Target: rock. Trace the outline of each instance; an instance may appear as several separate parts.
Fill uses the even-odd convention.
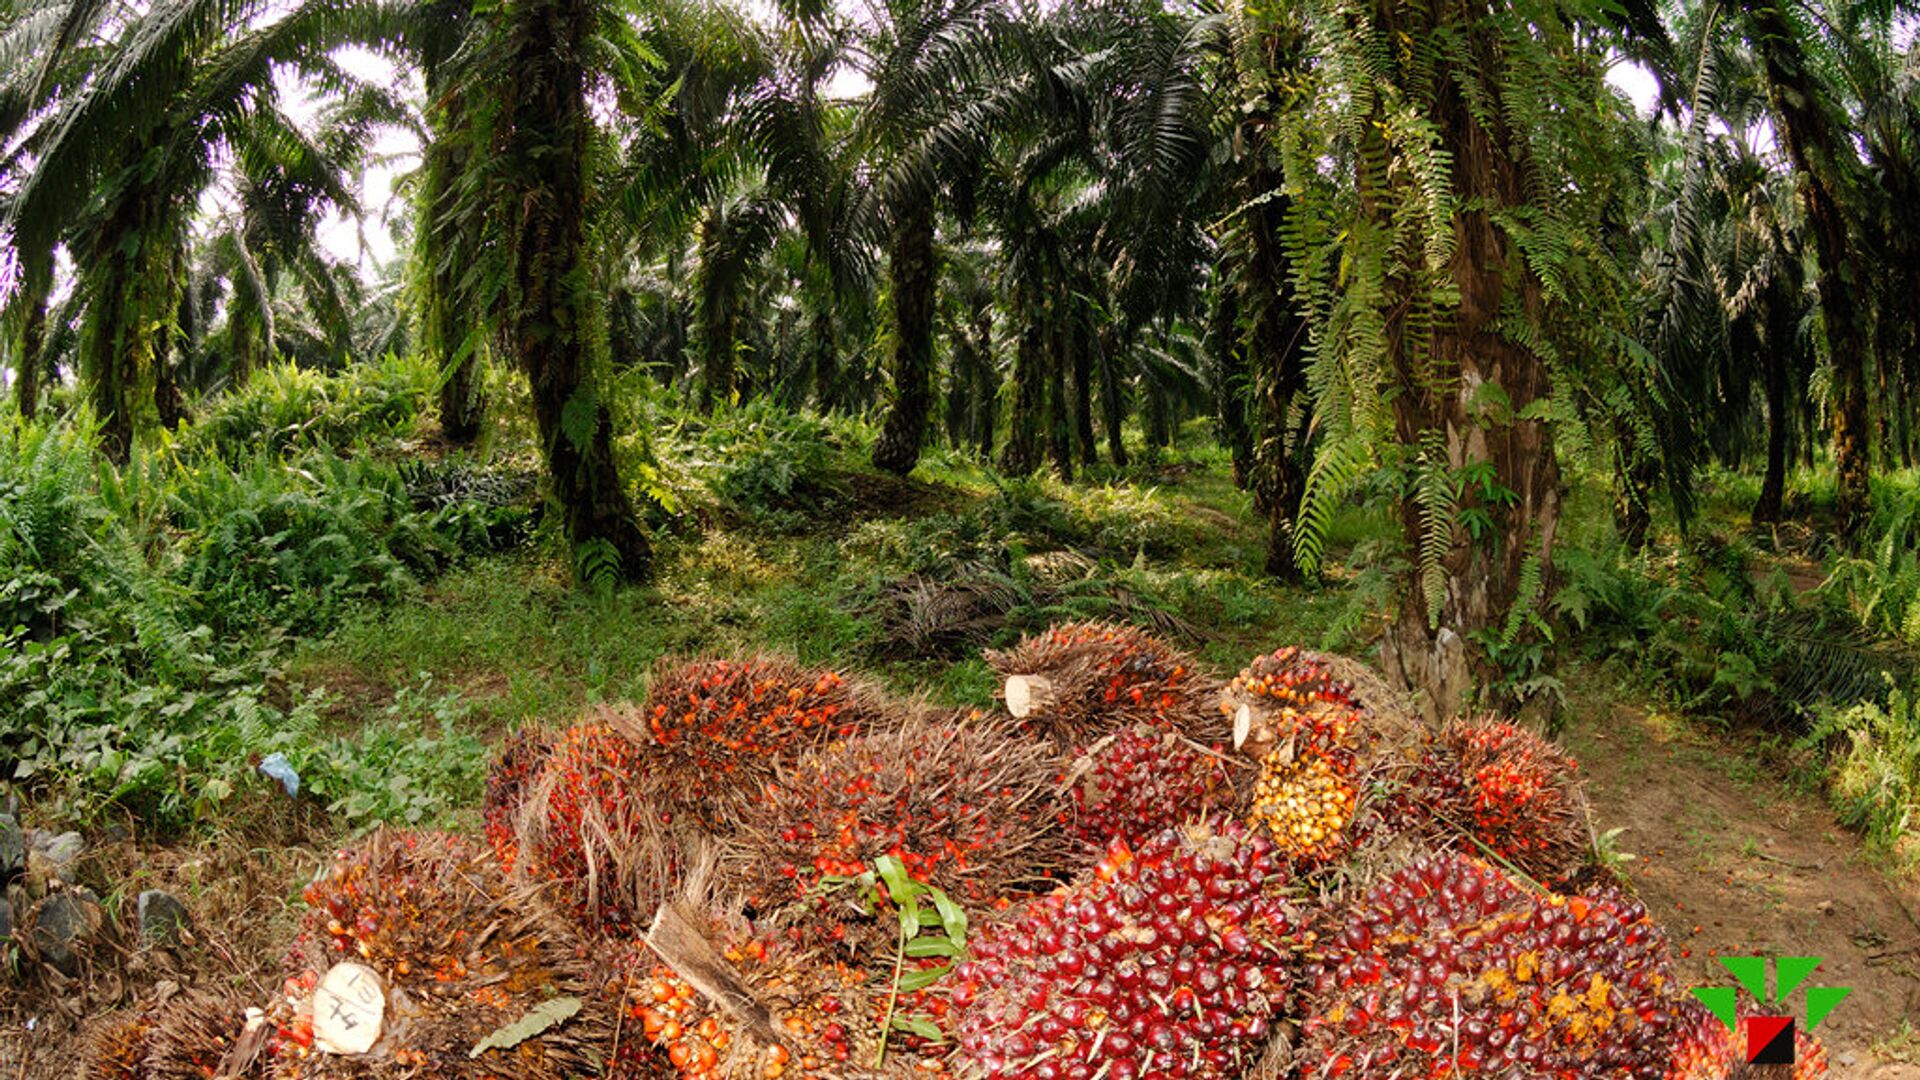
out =
[[[0,885],[11,880],[24,868],[26,848],[25,837],[15,818],[8,814],[0,814]]]
[[[191,926],[191,917],[185,906],[173,895],[162,890],[153,889],[140,892],[136,902],[137,921],[141,941],[151,944],[178,944],[182,931]]]
[[[1840,1054],[1835,1060],[1836,1065],[1846,1068],[1852,1068],[1857,1062],[1857,1054],[1850,1050]]]
[[[80,856],[84,850],[84,840],[78,832],[69,831],[53,837],[46,845],[44,853],[60,879],[69,883],[73,883]]]
[[[54,893],[42,904],[34,926],[34,946],[43,960],[69,976],[78,974],[80,955],[77,950],[93,939],[104,924],[104,914],[98,901],[89,890],[73,889]]]

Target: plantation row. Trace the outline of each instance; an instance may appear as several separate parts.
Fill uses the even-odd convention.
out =
[[[764,658],[663,663],[644,703],[603,708],[561,732],[522,731],[500,750],[488,779],[483,838],[385,830],[344,851],[304,893],[309,907],[269,1001],[192,991],[107,1029],[93,1051],[89,1077],[801,1077],[953,1075],[996,1078],[1617,1076],[1688,1080],[1739,1075],[1746,1040],[1678,986],[1666,936],[1596,857],[1575,761],[1531,732],[1492,720],[1426,730],[1376,677],[1352,662],[1283,647],[1221,684],[1167,644],[1131,627],[1074,622],[986,656],[1006,682],[1007,715],[940,712],[822,672]],[[1802,1031],[1794,1077],[1825,1075],[1825,1053]]]

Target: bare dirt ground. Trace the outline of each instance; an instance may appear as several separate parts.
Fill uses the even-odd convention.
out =
[[[1585,775],[1600,830],[1622,827],[1616,847],[1637,856],[1623,868],[1639,895],[1672,934],[1678,964],[1690,985],[1727,985],[1731,980],[1716,958],[1731,955],[1799,955],[1825,958],[1809,984],[1852,987],[1853,993],[1814,1033],[1827,1045],[1836,1076],[1850,1080],[1920,1080],[1920,887],[1911,876],[1898,881],[1869,858],[1853,835],[1841,829],[1817,794],[1798,793],[1751,761],[1753,755],[1694,726],[1632,705],[1576,709],[1567,737]],[[1797,994],[1788,1011],[1802,1012]]]

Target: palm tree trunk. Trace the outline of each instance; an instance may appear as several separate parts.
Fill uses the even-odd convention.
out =
[[[934,252],[935,220],[932,202],[924,199],[902,208],[894,230],[890,263],[896,336],[893,365],[895,399],[872,453],[874,467],[904,477],[917,463],[925,437],[931,402],[932,334],[938,270]]]
[[[719,266],[718,248],[721,242],[721,226],[717,210],[710,209],[701,221],[699,228],[700,262],[700,279],[697,292],[704,364],[699,397],[699,411],[711,412],[717,403],[731,403],[735,392],[735,339],[730,298],[725,295],[728,286],[719,279],[723,272]]]
[[[1787,409],[1788,369],[1787,343],[1791,341],[1790,310],[1785,304],[1769,304],[1770,317],[1767,338],[1761,351],[1767,412],[1767,458],[1762,487],[1750,516],[1754,523],[1775,523],[1781,521],[1784,495],[1784,475],[1787,463],[1789,420]]]
[[[948,443],[958,450],[969,442],[973,424],[971,413],[976,379],[974,370],[976,361],[972,354],[973,347],[966,326],[957,323],[952,329],[949,348],[950,362],[945,400],[944,425]]]
[[[1289,264],[1279,239],[1289,205],[1285,196],[1264,200],[1248,210],[1246,263],[1237,286],[1242,292],[1234,301],[1237,315],[1250,320],[1246,366],[1250,368],[1255,408],[1250,430],[1249,487],[1257,510],[1268,520],[1265,573],[1282,580],[1298,580],[1300,573],[1293,549],[1293,526],[1306,490],[1306,429],[1290,432],[1289,417],[1306,388],[1305,321],[1295,309]],[[1257,167],[1250,171],[1248,191],[1280,191],[1282,178],[1271,168]]]
[[[1071,360],[1074,434],[1082,465],[1089,468],[1097,464],[1097,449],[1092,416],[1092,358],[1093,344],[1086,319],[1090,313],[1076,306],[1075,317],[1071,318],[1065,331]]]
[[[511,188],[504,193],[512,224],[514,293],[505,318],[505,339],[530,385],[537,428],[554,497],[564,515],[566,534],[580,556],[623,580],[640,580],[650,571],[651,549],[616,469],[611,445],[612,417],[593,387],[590,323],[596,302],[579,285],[587,280],[586,209],[589,122],[584,71],[578,62],[591,26],[590,0],[524,0],[513,8],[516,86],[509,88],[512,126],[505,152]]]
[[[973,316],[972,347],[976,354],[975,375],[970,414],[972,440],[977,454],[982,460],[991,460],[997,416],[998,376],[992,349],[992,315],[991,298],[983,297],[977,304]]]
[[[449,188],[460,167],[462,154],[454,139],[435,136],[426,150],[423,206],[427,221],[419,232],[426,292],[424,307],[424,350],[441,371],[438,410],[443,438],[456,445],[471,445],[479,436],[485,409],[477,376],[479,349],[471,339],[473,312],[464,319],[458,299],[460,277],[468,270],[451,257],[448,231],[469,228],[464,223],[443,219]],[[456,95],[442,128],[452,131],[460,122]]]
[[[1049,349],[1047,362],[1048,438],[1050,456],[1062,481],[1071,481],[1073,474],[1072,437],[1067,374],[1072,362],[1069,353],[1072,343],[1065,295],[1057,295],[1049,305],[1050,318],[1047,333]]]
[[[1124,392],[1117,368],[1116,354],[1124,337],[1119,330],[1096,336],[1094,343],[1098,350],[1097,365],[1103,425],[1110,460],[1116,468],[1124,468],[1128,462],[1123,436],[1124,419],[1126,414]]]
[[[1498,322],[1510,301],[1524,314],[1538,312],[1539,287],[1494,215],[1525,200],[1524,183],[1511,133],[1481,126],[1453,80],[1442,75],[1430,116],[1451,159],[1455,246],[1449,272],[1458,293],[1458,306],[1435,317],[1423,356],[1404,305],[1389,323],[1389,336],[1397,386],[1392,403],[1400,443],[1444,455],[1423,464],[1455,476],[1468,467],[1488,466],[1512,499],[1489,503],[1469,484],[1458,509],[1479,509],[1491,521],[1491,530],[1475,538],[1453,513],[1437,555],[1441,591],[1430,604],[1423,576],[1427,518],[1417,497],[1402,498],[1402,529],[1419,557],[1385,637],[1382,656],[1390,676],[1420,695],[1429,716],[1455,715],[1467,705],[1474,682],[1488,683],[1500,675],[1482,645],[1483,633],[1502,624],[1516,603],[1539,603],[1539,596],[1521,596],[1525,567],[1536,558],[1541,573],[1550,562],[1559,509],[1560,479],[1550,430],[1542,420],[1523,419],[1532,404],[1548,397],[1548,370],[1539,357],[1502,333]],[[1502,422],[1489,423],[1458,386],[1496,385],[1512,406]],[[1486,43],[1470,38],[1465,47],[1491,71],[1500,66]],[[1362,172],[1363,197],[1375,213],[1381,212]],[[1508,278],[1515,280],[1519,296],[1509,295]],[[1394,32],[1416,33],[1410,25]]]
[[[839,379],[837,350],[832,313],[824,305],[813,312],[810,322],[811,367],[813,386],[813,400],[816,408],[823,412],[831,412],[839,403],[838,385]]]
[[[1818,289],[1832,367],[1833,446],[1837,475],[1836,507],[1840,537],[1849,544],[1859,537],[1870,515],[1870,437],[1865,369],[1871,338],[1857,295],[1868,286],[1854,258],[1847,218],[1838,194],[1860,170],[1851,138],[1820,106],[1816,73],[1809,69],[1796,29],[1777,0],[1746,0],[1745,10],[1752,27],[1750,37],[1760,57],[1788,157],[1800,181],[1799,190],[1813,237],[1819,274]]]
[[[36,417],[39,398],[39,384],[46,333],[47,295],[42,291],[34,299],[26,311],[18,344],[14,390],[18,413],[25,420],[31,421]]]
[[[1245,402],[1248,392],[1245,352],[1242,348],[1238,326],[1239,311],[1237,286],[1221,275],[1215,297],[1208,355],[1212,368],[1210,381],[1213,394],[1219,438],[1229,451],[1235,486],[1244,489],[1249,483],[1252,455],[1252,441]]]
[[[1023,285],[1014,310],[1019,328],[1012,379],[1013,385],[1008,442],[1003,449],[1001,467],[1004,472],[1016,475],[1030,475],[1039,465],[1039,420],[1044,397],[1043,370],[1045,363],[1044,310],[1035,310],[1031,288]]]

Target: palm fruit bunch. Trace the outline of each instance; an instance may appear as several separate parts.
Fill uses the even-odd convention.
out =
[[[1758,1080],[1769,1077],[1809,1080],[1830,1075],[1826,1049],[1813,1035],[1796,1027],[1794,1037],[1795,1059],[1792,1067],[1753,1065],[1746,1062],[1752,1015],[1738,1017],[1738,1031],[1730,1031],[1721,1020],[1699,1004],[1689,1001],[1680,1005],[1679,1037],[1663,1080]]]
[[[1368,734],[1365,708],[1355,699],[1351,684],[1334,676],[1325,658],[1290,645],[1258,657],[1229,682],[1218,698],[1218,710],[1234,721],[1234,745],[1261,760],[1274,748],[1291,748],[1291,757],[1350,748]]]
[[[1430,739],[1406,791],[1414,819],[1429,818],[1439,833],[1462,830],[1493,854],[1525,873],[1550,884],[1564,883],[1579,867],[1586,853],[1589,832],[1575,760],[1553,743],[1527,729],[1497,720],[1460,720],[1450,724]]]
[[[715,939],[746,989],[768,1013],[771,1023],[759,1034],[709,1000],[644,945],[628,955],[622,966],[629,972],[622,997],[627,1029],[639,1034],[618,1050],[607,1074],[617,1080],[660,1077],[708,1080],[723,1076],[799,1080],[823,1077],[924,1075],[943,1071],[940,1059],[913,1054],[914,1039],[894,1027],[885,1064],[875,1067],[881,1029],[886,1021],[887,987],[876,983],[872,972],[739,927],[722,927],[715,922]],[[894,1017],[912,1015],[921,991],[894,1000]]]
[[[751,905],[759,918],[787,926],[821,944],[876,935],[891,944],[893,931],[822,887],[868,872],[882,855],[899,857],[908,874],[965,902],[986,902],[1012,891],[1052,887],[1052,872],[1070,862],[1069,848],[1055,826],[1059,814],[1051,748],[977,715],[966,717],[925,716],[814,749],[783,765],[745,812],[729,842]]]
[[[1072,751],[1125,724],[1135,722],[1174,727],[1209,742],[1215,726],[1209,720],[1218,686],[1198,667],[1194,658],[1139,628],[1089,620],[1057,625],[1006,650],[985,652],[986,663],[1007,680],[1002,690],[1011,712],[1034,733],[1052,740],[1063,752]]]
[[[1262,1054],[1275,1019],[1291,1010],[1298,951],[1312,943],[1288,895],[1285,863],[1270,841],[1227,817],[1164,831],[1135,851],[1117,846],[1105,862],[1074,885],[1028,903],[1007,919],[987,927],[970,942],[971,958],[942,981],[950,996],[955,1068],[967,1075],[1127,1080],[1149,1077],[1225,1077],[1242,1075]]]
[[[517,854],[518,817],[527,790],[542,768],[552,749],[552,740],[548,734],[535,728],[523,728],[505,738],[490,764],[482,804],[483,833],[505,869],[512,870]]]
[[[673,812],[647,751],[611,727],[582,723],[554,736],[546,758],[520,791],[509,850],[517,849],[515,867],[534,879],[555,883],[584,923],[617,932],[647,918],[673,881],[677,859],[670,834]]]
[[[275,1029],[268,1074],[277,1080],[332,1080],[340,1077],[553,1078],[596,1075],[614,1032],[612,1003],[595,993],[593,949],[532,891],[515,891],[486,846],[451,834],[380,831],[342,853],[303,893],[310,906],[284,966],[285,979],[266,1012]],[[325,974],[343,960],[363,965],[379,977],[385,1015],[379,1038],[367,1054],[343,1055],[324,1052],[317,1043],[315,1005]],[[551,998],[578,999],[579,1012],[514,1046],[469,1054],[484,1038]]]
[[[1264,758],[1250,815],[1253,822],[1266,828],[1283,851],[1305,867],[1327,862],[1345,847],[1359,802],[1359,788],[1350,776],[1352,757],[1347,751],[1334,754],[1311,752],[1285,761],[1282,750],[1275,749]]]
[[[93,1040],[83,1076],[88,1080],[199,1080],[222,1075],[223,1064],[239,1069],[250,1062],[228,1059],[246,1033],[248,1020],[244,1005],[234,995],[202,990],[186,990],[151,1009],[133,1012],[102,1030]]]
[[[1449,853],[1427,856],[1378,881],[1352,906],[1332,913],[1324,951],[1305,971],[1310,987],[1294,1063],[1304,1075],[1334,1077],[1523,1076],[1564,1080],[1601,1076],[1663,1078],[1675,1031],[1669,953],[1664,936],[1638,903],[1613,894],[1566,897],[1529,891],[1486,863]]]
[[[1079,756],[1065,777],[1071,804],[1062,810],[1070,834],[1097,851],[1105,851],[1114,841],[1135,847],[1171,824],[1181,824],[1233,806],[1237,799],[1233,776],[1223,758],[1184,740],[1178,733],[1142,725],[1131,726],[1103,740]]]
[[[834,672],[802,668],[785,660],[763,658],[663,661],[654,672],[646,701],[636,710],[610,711],[606,722],[645,749],[649,767],[659,771],[675,800],[697,810],[710,822],[723,822],[742,797],[751,797],[781,759],[828,740],[851,736],[873,725],[885,710],[873,693]]]

